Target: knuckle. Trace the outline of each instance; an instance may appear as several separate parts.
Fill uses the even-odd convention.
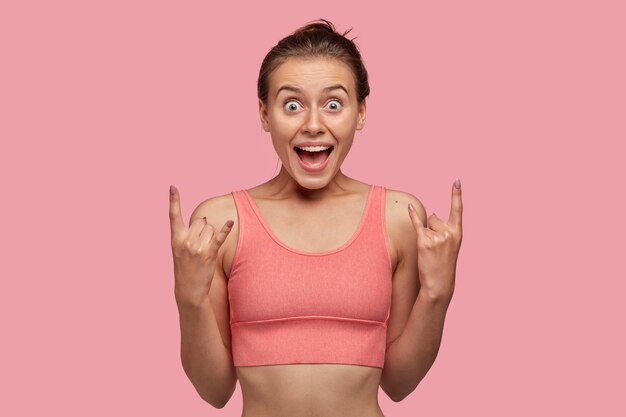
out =
[[[219,235],[216,235],[212,242],[213,242],[213,246],[217,249],[216,250],[220,248],[223,243],[225,239],[223,238],[222,234],[217,234]]]
[[[186,252],[189,254],[193,256],[201,252],[201,246],[196,243],[198,242],[193,242],[190,240],[185,241]]]
[[[216,259],[219,247],[212,243],[207,249],[207,253],[206,253],[208,261],[212,261]]]
[[[184,246],[184,240],[180,239],[180,237],[178,236],[174,236],[171,240],[171,244],[172,248],[178,250],[176,251],[180,251]]]

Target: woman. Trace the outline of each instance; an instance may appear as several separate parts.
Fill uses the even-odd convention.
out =
[[[322,20],[305,26],[279,42],[267,55],[260,70],[258,89],[260,120],[283,164],[278,175],[261,185],[205,200],[193,212],[187,229],[180,214],[180,198],[176,187],[170,187],[170,215],[175,275],[175,293],[180,315],[182,364],[200,396],[216,408],[222,408],[232,396],[238,379],[242,389],[244,417],[279,416],[383,416],[377,400],[378,385],[396,402],[410,394],[431,367],[439,348],[446,310],[452,297],[457,257],[462,238],[460,182],[453,187],[451,216],[448,224],[433,215],[427,221],[424,206],[411,194],[364,183],[345,175],[340,168],[352,145],[355,132],[363,128],[369,87],[365,68],[355,43],[336,32],[330,21]]]

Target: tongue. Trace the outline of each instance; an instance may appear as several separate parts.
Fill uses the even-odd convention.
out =
[[[326,151],[314,152],[310,152],[304,151],[300,153],[300,157],[302,161],[306,164],[311,165],[316,165],[321,163],[325,161],[329,153],[327,149]]]

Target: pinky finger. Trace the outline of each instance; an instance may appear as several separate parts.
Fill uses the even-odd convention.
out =
[[[210,247],[210,255],[215,256],[219,249],[226,239],[226,238],[232,229],[234,223],[232,220],[228,220],[224,225],[220,231],[220,232],[214,235],[211,240]]]

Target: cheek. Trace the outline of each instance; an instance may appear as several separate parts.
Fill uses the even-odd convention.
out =
[[[272,130],[272,137],[277,141],[281,141],[290,140],[293,135],[293,133],[294,129],[289,127],[290,126],[283,124],[279,124],[281,125],[276,126],[276,124]]]
[[[292,129],[289,129],[286,125],[282,124],[278,126],[274,125],[270,132],[272,140],[273,145],[275,149],[278,153],[284,153],[286,148],[292,141],[296,134]]]
[[[272,120],[271,130],[274,135],[282,138],[286,136],[290,136],[294,134],[299,128],[299,122],[294,118],[283,118],[277,117]]]
[[[343,118],[341,119],[337,119],[336,122],[328,126],[333,134],[338,137],[344,138],[353,136],[355,132],[357,126],[357,122],[352,118]]]

